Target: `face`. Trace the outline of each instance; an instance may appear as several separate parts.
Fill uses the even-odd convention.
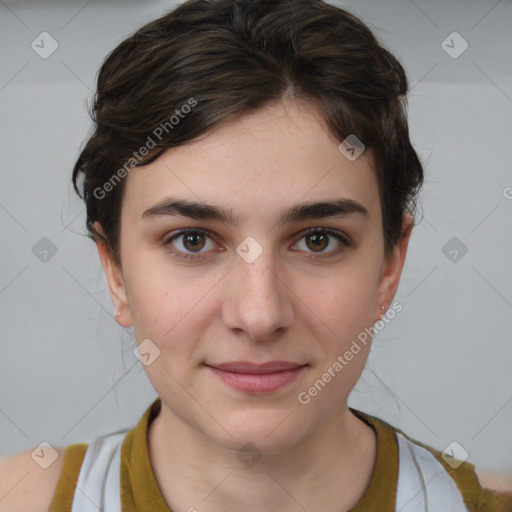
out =
[[[351,162],[338,148],[339,142],[327,133],[315,111],[308,104],[282,103],[263,109],[224,126],[190,144],[173,148],[147,167],[135,168],[127,177],[121,214],[121,269],[114,264],[101,243],[99,248],[114,304],[121,313],[117,321],[127,328],[133,326],[138,345],[143,341],[149,364],[143,367],[162,402],[162,412],[220,445],[235,450],[250,441],[263,452],[274,453],[294,446],[346,408],[347,397],[362,372],[370,345],[359,343],[360,349],[350,360],[340,360],[360,334],[377,321],[381,304],[388,308],[394,298],[406,251],[411,219],[402,242],[389,257],[385,257],[378,187],[369,150]],[[219,365],[241,361],[259,364],[274,361],[293,363],[296,369],[261,377],[218,370]],[[170,202],[198,203],[199,208],[172,206]],[[321,208],[310,205],[329,202],[335,206]],[[309,392],[320,379],[324,385]]]

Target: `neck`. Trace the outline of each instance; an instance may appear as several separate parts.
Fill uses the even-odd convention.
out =
[[[337,512],[354,508],[366,489],[372,476],[376,455],[376,436],[372,428],[358,418],[346,407],[342,408],[314,433],[290,449],[277,454],[264,454],[254,463],[240,461],[233,450],[224,448],[191,427],[176,416],[162,402],[162,410],[150,425],[148,435],[148,451],[154,473],[165,500],[172,510],[202,510],[205,501],[209,511],[217,511],[238,508],[248,512],[266,510],[318,510]]]

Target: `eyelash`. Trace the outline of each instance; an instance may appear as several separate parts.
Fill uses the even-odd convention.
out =
[[[301,234],[299,240],[309,235],[317,233],[324,233],[335,238],[335,239],[341,243],[341,246],[333,251],[325,253],[312,253],[312,259],[320,259],[334,256],[347,248],[352,247],[351,241],[344,235],[337,231],[327,228],[310,228]],[[192,233],[205,235],[213,240],[213,237],[211,232],[207,230],[196,228],[195,229],[187,228],[178,231],[163,241],[164,246],[170,246],[173,241],[181,236]],[[179,258],[188,259],[201,259],[203,253],[183,253],[183,251],[175,250],[169,250],[173,255]]]

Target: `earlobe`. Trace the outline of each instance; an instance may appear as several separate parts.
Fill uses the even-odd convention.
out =
[[[105,275],[108,283],[110,295],[116,311],[114,317],[117,322],[124,327],[132,327],[132,322],[127,293],[121,269],[113,260],[106,244],[103,230],[98,222],[94,222],[94,226],[97,231],[102,234],[103,238],[96,237],[96,243],[98,252]]]
[[[402,229],[402,234],[401,238],[394,247],[392,253],[384,259],[382,269],[378,290],[375,316],[377,321],[382,313],[379,309],[379,305],[384,305],[384,311],[389,308],[398,288],[399,283],[407,251],[408,245],[414,224],[414,219],[409,212],[405,212],[403,216]]]

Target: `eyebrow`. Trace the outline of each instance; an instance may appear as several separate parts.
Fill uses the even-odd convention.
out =
[[[283,211],[277,220],[277,225],[282,225],[312,219],[318,219],[331,217],[344,218],[351,216],[356,216],[366,220],[370,219],[369,211],[361,204],[351,199],[340,198],[326,201],[298,203]],[[229,225],[236,226],[240,216],[235,216],[232,209],[226,209],[222,207],[208,204],[180,199],[167,198],[143,212],[141,219],[169,216],[182,216],[200,220],[215,220]]]

